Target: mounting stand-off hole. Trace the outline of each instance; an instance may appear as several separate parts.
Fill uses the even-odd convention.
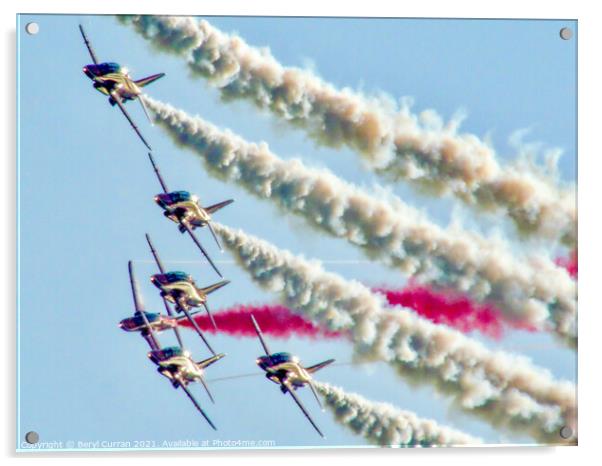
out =
[[[25,27],[26,32],[30,35],[36,35],[39,31],[39,24],[35,22],[29,22],[31,23],[27,23]]]
[[[569,28],[567,27],[563,27],[559,32],[561,39],[565,40],[569,40],[571,39],[573,35],[573,31]]]
[[[573,434],[573,432],[571,428],[567,426],[563,426],[560,430],[559,433],[560,437],[566,440],[567,439],[571,438]]]
[[[25,439],[27,443],[31,444],[35,444],[39,442],[39,435],[38,433],[34,431],[30,431],[25,434]]]

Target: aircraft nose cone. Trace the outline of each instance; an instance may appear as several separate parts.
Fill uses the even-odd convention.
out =
[[[82,69],[83,73],[88,77],[93,80],[95,76],[94,75],[93,70],[90,69],[89,66],[84,66]]]

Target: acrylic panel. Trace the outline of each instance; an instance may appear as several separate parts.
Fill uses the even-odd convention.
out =
[[[18,174],[17,451],[88,450],[474,446],[483,445],[577,445],[577,242],[576,169],[577,21],[568,20],[408,19],[392,18],[95,16],[29,14],[17,16]]]

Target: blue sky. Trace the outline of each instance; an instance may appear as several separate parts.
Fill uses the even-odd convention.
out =
[[[321,441],[293,404],[261,376],[213,384],[217,405],[211,405],[198,386],[193,389],[220,431],[212,432],[182,393],[175,392],[148,361],[143,339],[120,331],[116,323],[133,312],[126,263],[133,258],[148,310],[162,309],[161,302],[148,278],[155,270],[143,234],[148,231],[166,265],[190,271],[200,284],[214,283],[216,277],[190,241],[163,217],[151,198],[160,191],[142,145],[118,111],[110,107],[80,70],[90,61],[76,25],[82,22],[101,60],[117,61],[129,68],[135,78],[162,71],[168,75],[148,88],[148,94],[234,131],[251,141],[265,141],[282,158],[301,157],[310,165],[327,167],[351,182],[370,188],[382,181],[362,168],[359,157],[351,151],[318,147],[303,134],[244,102],[221,103],[218,92],[199,80],[191,80],[183,60],[155,51],[141,38],[110,16],[25,15],[19,18],[19,269],[19,440],[27,431],[36,430],[43,441],[92,441],[177,440],[274,440],[277,446],[365,445],[365,441],[336,424],[329,411],[321,413],[307,392],[301,395],[328,439]],[[432,107],[448,119],[460,108],[469,113],[462,129],[482,136],[489,134],[502,159],[511,160],[516,152],[507,142],[515,130],[530,128],[528,139],[565,150],[559,169],[564,181],[573,182],[576,172],[575,41],[560,41],[559,28],[577,24],[565,21],[493,21],[226,18],[209,18],[210,23],[225,31],[236,31],[252,45],[267,46],[284,65],[310,66],[326,80],[339,86],[414,98],[416,111]],[[405,278],[375,263],[366,263],[362,254],[343,242],[319,234],[294,217],[284,215],[268,202],[257,200],[235,186],[211,179],[193,153],[176,148],[159,128],[149,126],[137,105],[129,105],[130,111],[151,144],[169,187],[197,192],[206,205],[231,197],[237,202],[216,214],[216,220],[269,240],[280,247],[324,261],[328,270],[372,284],[402,285]],[[488,424],[455,409],[429,386],[410,386],[383,363],[358,367],[343,365],[322,370],[317,378],[458,428],[491,442],[531,442],[526,436],[493,430]],[[548,336],[515,332],[490,347],[517,348],[559,377],[575,381],[576,361],[573,352],[559,347]],[[274,297],[254,286],[245,274],[218,252],[205,230],[199,235],[232,284],[211,296],[214,310],[238,304],[273,302]],[[513,239],[512,229],[498,219],[476,216],[448,200],[427,199],[401,183],[390,189],[444,225],[452,213],[486,234],[500,230]],[[229,356],[208,371],[208,379],[258,371],[253,361],[261,352],[257,341],[218,336],[211,338],[212,345]],[[293,351],[309,364],[332,356],[343,363],[351,360],[351,348],[346,342],[293,340],[271,340],[272,349]],[[206,351],[191,332],[184,337],[197,359],[207,357]],[[40,34],[29,37],[22,26],[33,19],[40,24]],[[542,246],[514,241],[516,249]],[[356,266],[336,264],[340,261],[359,260]]]

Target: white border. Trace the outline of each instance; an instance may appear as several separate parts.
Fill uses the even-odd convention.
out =
[[[5,0],[0,6],[2,29],[2,86],[4,109],[1,114],[1,140],[5,142],[2,173],[4,177],[2,196],[4,210],[2,236],[3,267],[0,278],[2,294],[6,299],[2,312],[4,316],[4,382],[2,386],[5,418],[0,433],[3,444],[2,452],[10,464],[16,460],[14,451],[15,439],[15,331],[15,169],[15,33],[16,13],[137,13],[314,16],[365,16],[519,18],[559,18],[579,20],[579,164],[580,257],[579,270],[580,287],[579,403],[586,408],[579,412],[579,448],[486,448],[482,449],[378,450],[373,449],[210,452],[87,453],[42,453],[18,458],[20,465],[46,458],[61,464],[70,459],[80,462],[106,462],[109,457],[126,457],[137,463],[165,463],[169,458],[177,457],[178,464],[206,461],[212,465],[237,464],[243,461],[248,465],[273,464],[307,465],[309,461],[377,462],[387,464],[410,461],[428,464],[450,461],[481,465],[485,459],[489,465],[545,461],[545,466],[594,463],[598,446],[601,387],[600,351],[595,338],[601,327],[601,307],[596,293],[601,275],[595,268],[600,257],[600,181],[602,153],[597,137],[600,132],[600,90],[602,81],[599,47],[602,42],[602,30],[596,2],[583,0],[555,1],[500,0],[496,2],[463,0],[404,2],[373,0],[366,2],[332,2],[309,0],[293,3],[282,1],[248,0],[211,2],[193,1],[121,0],[117,2],[88,2],[28,0]]]

